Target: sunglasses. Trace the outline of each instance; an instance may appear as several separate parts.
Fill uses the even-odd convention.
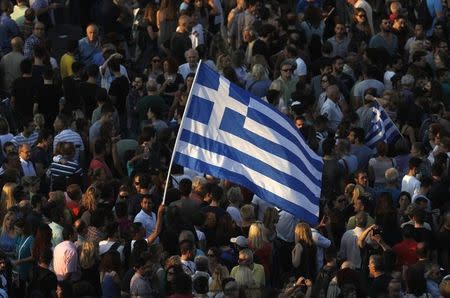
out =
[[[288,69],[282,69],[283,72],[290,72],[293,70],[290,68]]]
[[[364,17],[365,19],[366,15],[364,14],[361,14],[357,15],[358,17],[363,18]]]
[[[321,82],[325,83],[329,82],[328,79],[322,79]]]
[[[128,198],[130,196],[126,195],[120,195],[118,196],[122,199]]]
[[[140,185],[140,181],[134,181],[135,186],[136,185]]]

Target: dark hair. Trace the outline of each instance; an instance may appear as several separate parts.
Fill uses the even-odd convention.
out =
[[[75,61],[72,65],[72,70],[74,74],[76,74],[80,73],[84,66],[81,62]]]
[[[349,131],[354,133],[355,137],[360,143],[364,143],[365,139],[365,132],[363,128],[359,127],[354,127],[350,129],[351,130]]]
[[[194,291],[198,294],[207,294],[209,290],[208,280],[209,279],[205,276],[198,275],[200,276],[196,276],[193,281],[193,287]]]
[[[406,290],[408,294],[412,294],[418,297],[422,295],[427,292],[427,283],[425,278],[424,275],[423,269],[419,267],[415,266],[410,266],[406,271],[406,285],[407,289]]]
[[[108,62],[108,66],[112,73],[113,72],[120,72],[120,63],[119,59],[114,58],[112,59]]]
[[[211,196],[214,201],[218,201],[222,198],[223,192],[223,188],[214,183],[207,183],[205,187],[206,191],[206,193],[211,194]]]
[[[105,232],[107,237],[113,237],[118,230],[118,223],[116,222],[111,222],[110,224],[109,222],[105,228]]]
[[[180,250],[181,254],[184,254],[190,252],[194,249],[194,244],[189,240],[183,240],[180,244]]]
[[[97,102],[100,103],[105,103],[109,101],[109,96],[107,90],[103,88],[97,88],[95,97]]]
[[[409,161],[409,169],[418,168],[419,168],[422,162],[422,160],[420,158],[416,157],[412,157]]]
[[[89,64],[91,65],[87,66],[86,70],[86,74],[90,77],[98,77],[99,73],[99,68],[98,66],[94,64]]]
[[[192,281],[191,277],[187,274],[183,272],[180,272],[174,276],[173,285],[174,292],[178,294],[190,294],[192,291]]]
[[[373,266],[374,264],[374,269],[378,272],[382,272],[384,271],[384,267],[383,260],[382,256],[377,254],[375,254],[370,256],[372,260]]]
[[[47,140],[52,136],[52,132],[51,134],[50,130],[44,128],[40,130],[39,133],[36,143],[37,144]]]
[[[62,281],[58,281],[58,285],[62,291],[62,297],[66,298],[67,297],[73,297],[74,292],[73,288],[73,284],[72,281],[68,280],[60,280]]]
[[[126,216],[127,214],[127,204],[125,202],[121,201],[115,204],[115,213],[118,218],[121,218]]]
[[[22,74],[30,74],[32,71],[32,63],[31,59],[27,58],[20,62],[20,70]]]
[[[113,104],[108,101],[109,102],[106,102],[102,105],[101,110],[101,115],[104,115],[108,113],[114,113],[115,111]]]
[[[69,39],[67,43],[66,51],[71,53],[75,53],[78,49],[78,40],[74,39]]]
[[[120,274],[120,268],[121,264],[120,255],[117,251],[108,251],[102,255],[101,259],[100,268],[99,268],[101,272],[109,272],[114,271],[119,274]]]
[[[94,154],[98,155],[102,154],[106,152],[106,145],[104,141],[100,139],[99,139],[95,141],[94,148]]]
[[[52,66],[48,65],[47,64],[44,68],[43,77],[45,80],[53,80],[54,76],[54,72]]]
[[[67,224],[63,226],[62,237],[63,235],[63,240],[70,240],[71,236],[72,236],[76,233],[75,232],[74,228],[70,225],[67,225]]]
[[[322,144],[322,150],[324,155],[328,155],[332,154],[335,144],[335,140],[332,138],[328,138],[324,140]]]
[[[187,196],[191,193],[192,189],[192,181],[189,179],[183,178],[179,183],[179,189],[182,196]]]

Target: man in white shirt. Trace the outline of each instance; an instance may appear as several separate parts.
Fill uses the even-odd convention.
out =
[[[340,259],[349,261],[353,263],[356,268],[361,268],[361,259],[360,248],[358,245],[358,238],[363,232],[365,228],[367,221],[367,214],[363,211],[359,211],[355,216],[356,224],[356,228],[347,231],[342,235],[340,250],[338,255]]]
[[[420,181],[415,177],[419,171],[422,161],[420,158],[414,157],[410,159],[409,164],[409,169],[407,174],[403,177],[402,182],[401,191],[407,191],[412,196],[416,193],[418,193],[421,185]]]
[[[180,65],[178,69],[178,73],[183,76],[183,79],[187,79],[186,78],[189,73],[195,73],[196,71],[199,59],[199,56],[197,51],[193,49],[190,49],[185,52],[185,56],[187,63]]]
[[[149,194],[142,194],[141,196],[140,207],[141,205],[141,210],[135,217],[134,222],[141,222],[146,231],[146,237],[148,237],[153,231],[156,227],[156,216],[154,212],[152,212],[152,208],[153,206],[151,198]]]
[[[23,144],[19,146],[19,157],[24,177],[25,176],[36,176],[36,171],[34,165],[31,160],[31,146],[27,144]]]
[[[53,254],[53,268],[58,280],[60,281],[65,280],[77,281],[80,277],[80,269],[78,265],[79,261],[78,253],[74,242],[77,240],[77,234],[71,225],[66,225],[63,229],[63,241],[55,247]]]
[[[118,253],[119,252],[122,263],[124,260],[124,255],[123,253],[124,247],[120,242],[118,239],[118,235],[119,229],[117,222],[113,222],[107,225],[105,230],[107,237],[107,239],[99,242],[99,254],[102,255],[109,251],[114,251],[115,249]]]
[[[327,98],[320,110],[320,114],[326,116],[328,120],[328,125],[331,130],[336,131],[338,126],[342,120],[343,116],[341,109],[338,104],[340,97],[340,91],[336,85],[332,85],[327,87]]]

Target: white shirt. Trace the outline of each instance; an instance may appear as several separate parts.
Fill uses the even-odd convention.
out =
[[[196,69],[194,69],[192,70],[189,65],[189,63],[185,63],[181,65],[180,65],[178,69],[178,72],[183,78],[185,80],[188,74],[191,73],[195,73]]]
[[[101,255],[107,252],[108,252],[111,247],[115,242],[116,241],[104,240],[99,242],[99,254]],[[118,253],[119,252],[122,263],[124,260],[124,255],[123,253],[124,247],[125,246],[121,245],[117,248]],[[132,249],[134,244],[135,243],[132,243]]]
[[[27,161],[21,158],[20,157],[20,161],[22,168],[24,176],[37,176],[36,173],[33,163],[31,161]]]
[[[407,191],[412,196],[419,191],[420,187],[420,182],[417,178],[413,176],[405,175],[402,180],[402,181],[401,191]]]
[[[326,116],[328,120],[328,126],[335,132],[337,128],[341,121],[342,121],[343,115],[340,108],[338,104],[332,101],[331,99],[327,98],[327,99],[324,103],[320,111],[320,114]]]
[[[151,212],[151,215],[147,214],[145,211],[141,210],[135,217],[134,222],[141,222],[146,231],[146,237],[147,237],[153,232],[156,227],[156,216],[154,212]]]
[[[307,74],[307,67],[305,62],[301,58],[297,58],[295,61],[296,63],[296,70],[295,68],[294,74],[297,76],[306,76]]]
[[[191,33],[189,37],[191,41],[192,44],[192,48],[194,49],[198,48],[196,47],[205,43],[204,38],[204,33],[203,26],[199,23],[193,27]]]
[[[78,265],[78,255],[76,247],[74,243],[70,241],[63,241],[54,248],[53,255],[53,268],[58,280],[60,281],[64,279],[64,276],[68,273],[72,273],[71,280],[79,280],[80,271]]]
[[[384,81],[385,89],[388,90],[392,90],[393,88],[392,82],[391,80],[392,78],[395,74],[396,73],[390,70],[389,70],[384,73]]]
[[[341,244],[339,253],[339,257],[352,262],[356,268],[361,268],[361,258],[360,249],[357,242],[358,238],[362,233],[363,229],[359,227],[354,228],[354,229],[346,231],[343,235],[341,240]]]

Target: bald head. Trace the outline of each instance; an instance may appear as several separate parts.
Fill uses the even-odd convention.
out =
[[[150,78],[147,82],[146,86],[148,91],[151,92],[156,92],[158,89],[158,85],[156,81],[152,78]]]
[[[22,52],[23,47],[24,43],[22,38],[20,37],[14,37],[11,41],[11,46],[13,50],[13,51],[18,52]]]
[[[86,29],[86,34],[88,41],[92,43],[92,42],[96,42],[98,38],[98,33],[99,29],[98,29],[97,25],[93,24],[90,24]]]

